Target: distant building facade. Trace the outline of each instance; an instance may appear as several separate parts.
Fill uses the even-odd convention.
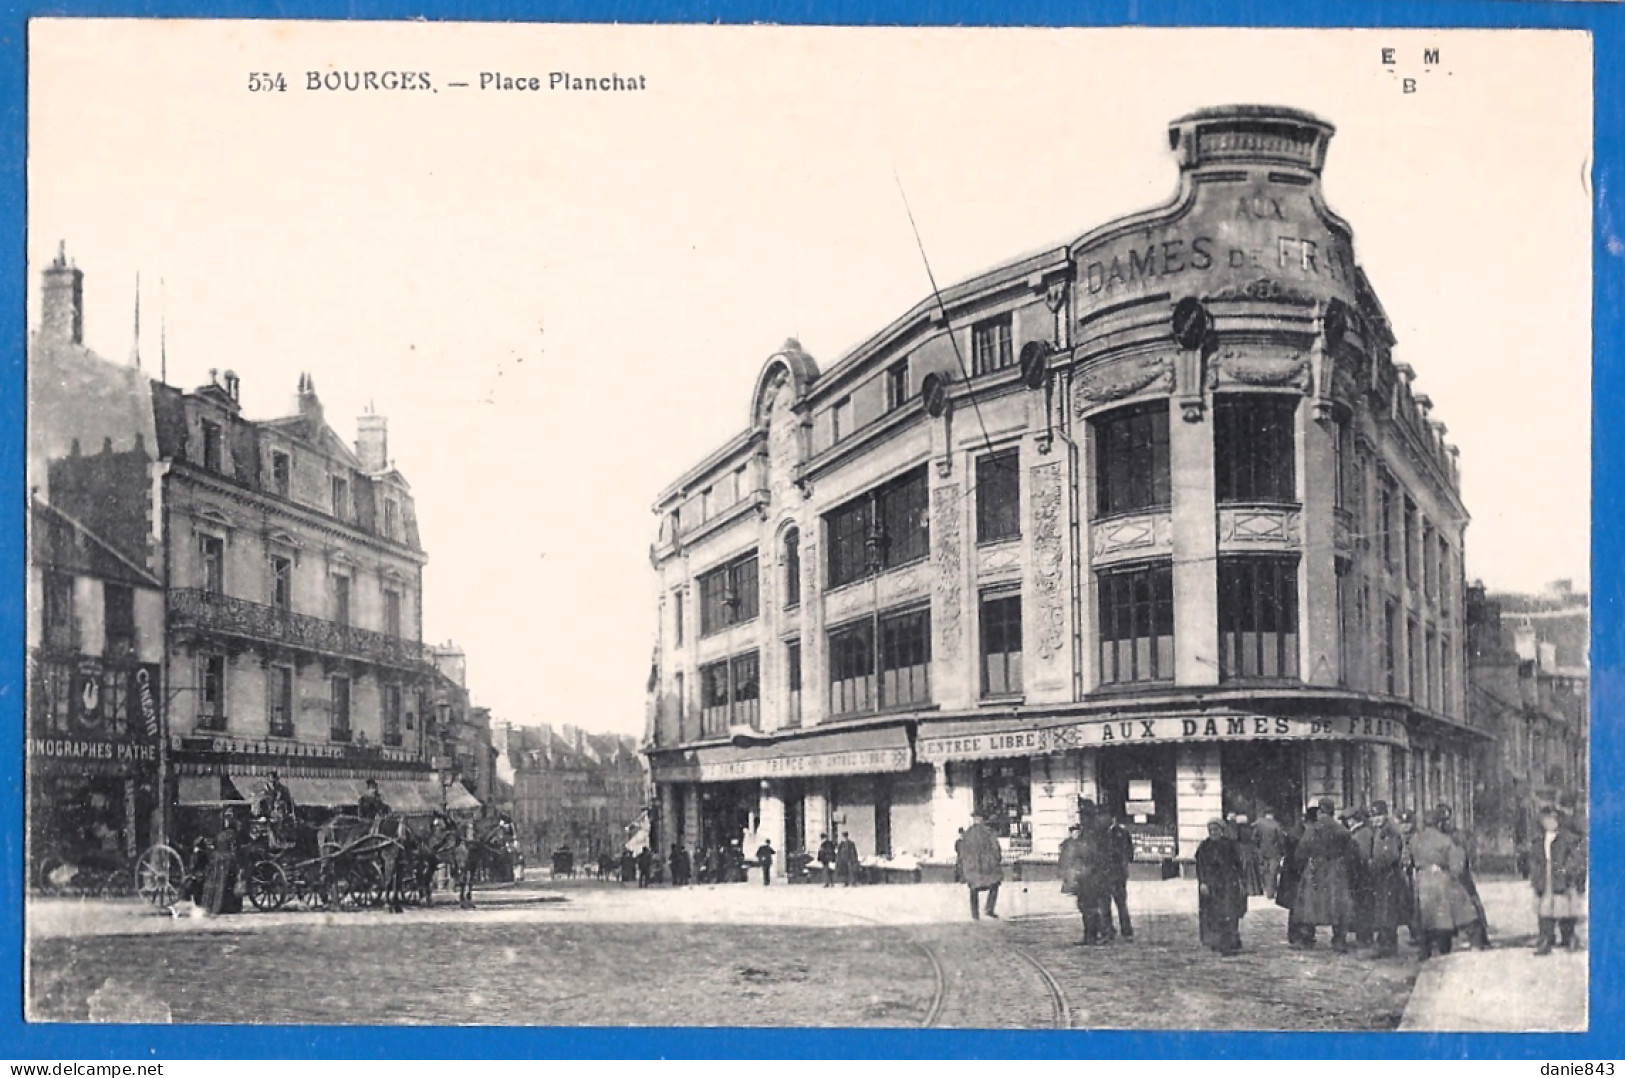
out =
[[[580,863],[608,852],[617,856],[627,840],[628,830],[647,808],[647,773],[636,739],[622,736],[590,734],[568,723],[556,731],[551,725],[507,727],[499,739],[506,742],[513,787],[512,811],[518,836],[532,856],[543,857],[561,846],[570,848]]]
[[[746,429],[677,478],[657,501],[658,630],[645,746],[659,798],[660,840],[708,846],[766,836],[782,849],[815,849],[821,832],[848,831],[861,852],[945,869],[973,810],[990,821],[1010,857],[1051,863],[1082,796],[1129,820],[1142,857],[1189,859],[1213,815],[1271,811],[1288,822],[1321,795],[1348,806],[1383,798],[1397,809],[1449,801],[1470,821],[1475,732],[1466,709],[1462,507],[1456,454],[1407,365],[1394,360],[1392,328],[1353,253],[1351,229],[1324,204],[1319,181],[1332,127],[1294,110],[1243,107],[1193,113],[1170,126],[1181,182],[1174,201],[944,289],[824,370],[793,341],[768,359],[751,391]]]
[[[1495,738],[1480,752],[1479,837],[1483,856],[1516,857],[1526,852],[1538,806],[1568,800],[1583,813],[1587,804],[1589,751],[1589,596],[1575,591],[1568,581],[1559,581],[1537,594],[1489,593],[1478,583],[1468,591],[1469,699],[1475,723]]]

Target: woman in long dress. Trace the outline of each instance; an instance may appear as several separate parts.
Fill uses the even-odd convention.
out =
[[[1239,922],[1248,909],[1242,855],[1237,842],[1227,836],[1223,821],[1215,818],[1208,823],[1208,836],[1195,851],[1195,864],[1199,890],[1199,933],[1201,943],[1222,955],[1232,955],[1240,952]]]

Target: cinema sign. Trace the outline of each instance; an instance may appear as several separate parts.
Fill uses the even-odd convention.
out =
[[[1069,724],[987,731],[967,724],[962,733],[947,729],[920,733],[915,746],[916,757],[924,762],[1046,755],[1075,749],[1134,744],[1162,744],[1262,740],[1354,740],[1409,747],[1408,733],[1403,723],[1388,719],[1367,717],[1306,719],[1280,716],[1229,714],[1211,716],[1108,719]]]

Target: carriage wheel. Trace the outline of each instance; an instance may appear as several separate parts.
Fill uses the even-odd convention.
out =
[[[291,899],[293,890],[283,867],[275,861],[262,860],[255,863],[248,874],[247,889],[250,900],[255,908],[264,911],[280,910]]]
[[[307,910],[318,910],[327,908],[329,904],[329,893],[319,872],[313,876],[305,872],[300,872],[294,883],[294,894],[301,907]]]
[[[166,907],[174,904],[180,897],[185,877],[184,862],[179,853],[167,845],[158,844],[145,851],[138,860],[135,870],[135,885],[137,893],[147,902],[158,907]]]
[[[341,907],[353,909],[363,909],[380,905],[384,897],[382,874],[377,864],[370,860],[357,860],[337,877],[338,900]]]

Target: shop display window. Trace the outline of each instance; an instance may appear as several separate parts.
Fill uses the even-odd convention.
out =
[[[1032,818],[1030,764],[1026,758],[1005,761],[988,761],[977,764],[974,794],[974,802],[978,814],[999,838],[1008,840],[1011,849],[1030,849],[1032,842]]]

